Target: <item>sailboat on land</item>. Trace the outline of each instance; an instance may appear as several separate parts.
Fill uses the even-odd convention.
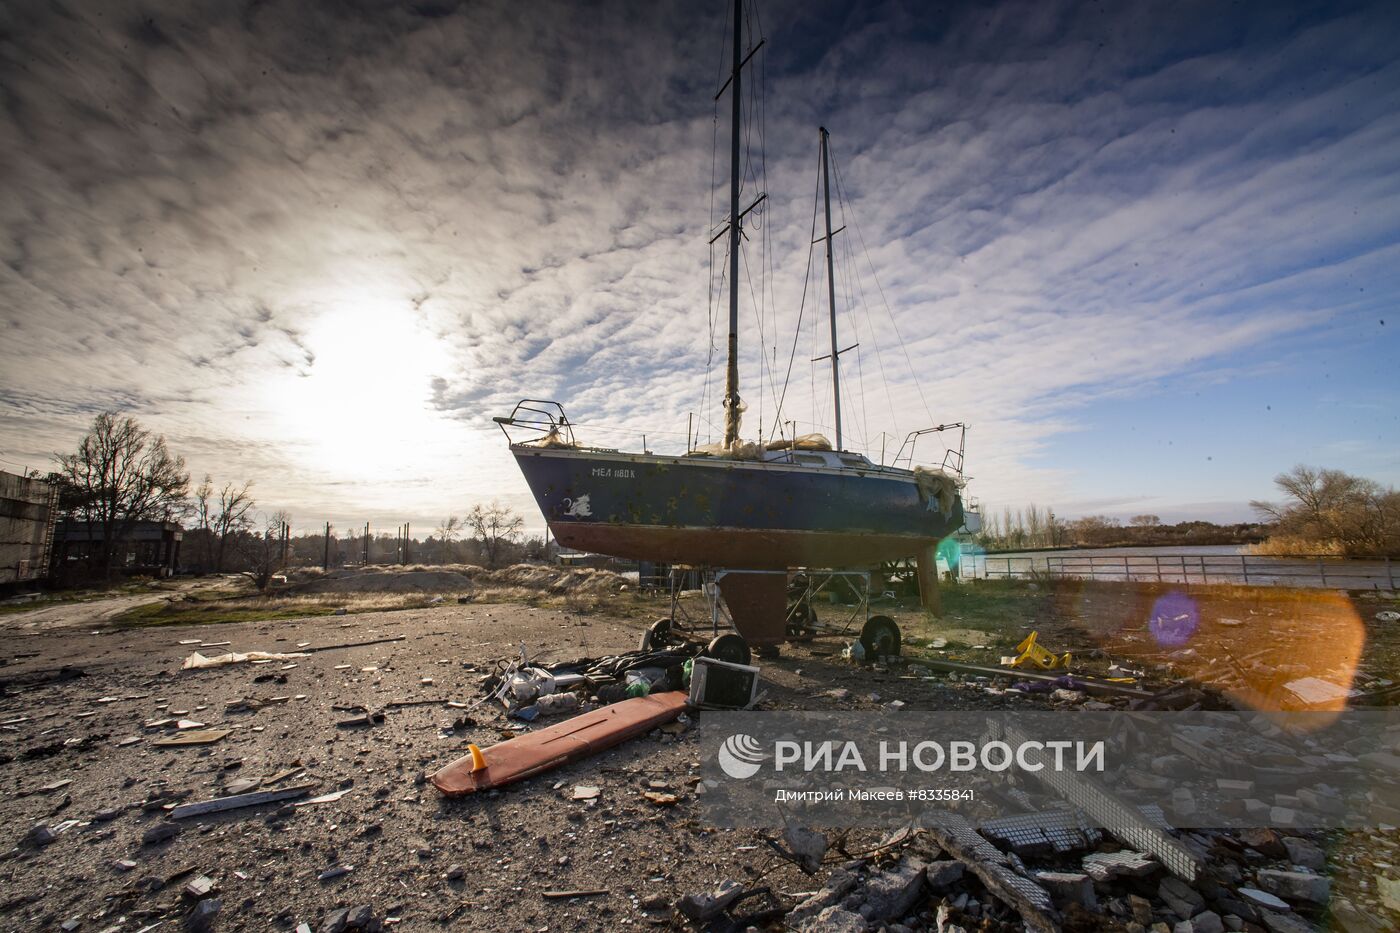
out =
[[[581,444],[558,401],[522,400],[509,416],[494,418],[506,431],[512,452],[553,534],[564,547],[618,557],[697,566],[770,570],[797,568],[863,568],[919,554],[962,527],[962,423],[911,432],[892,465],[876,464],[862,454],[843,449],[840,394],[840,354],[837,337],[828,133],[820,129],[824,197],[835,446],[816,435],[761,444],[740,441],[739,348],[739,270],[741,226],[750,209],[740,211],[742,73],[744,64],[742,0],[735,0],[732,69],[727,84],[732,100],[728,245],[729,321],[723,443],[674,455],[627,452]],[[940,466],[929,470],[914,465],[915,445],[921,436],[944,431],[958,431],[958,447],[948,449]],[[531,432],[529,437],[517,441],[511,429]]]

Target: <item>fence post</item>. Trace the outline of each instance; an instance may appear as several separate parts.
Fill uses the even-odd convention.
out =
[[[1393,575],[1391,558],[1387,555],[1386,560],[1386,572],[1390,590],[1395,591],[1395,584]]]
[[[1154,564],[1156,571],[1157,583],[1162,584],[1162,573],[1160,563],[1160,555],[1153,555]]]
[[[1325,566],[1323,562],[1323,558],[1320,554],[1317,559],[1318,561],[1319,572],[1322,586],[1326,587]]]
[[[1246,555],[1240,554],[1241,561],[1243,581],[1245,585],[1249,585],[1249,580]]]

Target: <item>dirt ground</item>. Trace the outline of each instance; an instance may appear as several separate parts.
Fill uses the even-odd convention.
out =
[[[423,777],[465,753],[467,743],[491,744],[511,725],[497,706],[465,712],[447,703],[474,701],[491,662],[526,648],[541,661],[601,656],[635,648],[649,606],[630,605],[623,615],[511,604],[442,604],[428,608],[200,626],[117,628],[103,622],[135,597],[120,597],[109,606],[85,604],[79,625],[14,612],[0,617],[5,695],[0,701],[0,834],[0,928],[135,931],[186,923],[194,902],[182,889],[201,875],[213,881],[222,908],[213,923],[220,930],[320,928],[335,910],[367,905],[376,919],[410,931],[462,924],[485,930],[608,930],[670,924],[669,903],[727,880],[761,881],[788,903],[821,885],[773,853],[758,831],[712,831],[697,816],[698,749],[689,734],[658,732],[501,792],[447,801]],[[1143,633],[1155,596],[1104,597],[1086,592],[1020,592],[1015,613],[989,590],[976,599],[950,592],[943,620],[929,620],[908,606],[883,607],[902,621],[911,654],[994,663],[1032,629],[1095,667],[1135,663],[1160,684],[1180,675],[1171,665],[1199,662],[1123,640]],[[767,709],[882,709],[895,699],[914,709],[1053,708],[1046,695],[1006,694],[993,682],[854,667],[839,658],[840,640],[818,639],[761,662]],[[346,791],[340,798],[298,806],[279,803],[183,820],[173,839],[142,842],[170,805],[219,797],[243,781],[267,781],[293,768],[303,769],[271,787],[315,782],[314,794]],[[1400,856],[1394,831],[1335,838],[1332,886],[1385,917],[1376,886]],[[1392,637],[1368,620],[1388,603],[1348,601],[1361,643],[1355,652],[1327,651],[1305,664],[1394,673]],[[288,661],[181,672],[181,661],[195,651],[294,651],[398,636],[402,641],[318,652]],[[145,723],[186,718],[231,732],[211,746],[157,747],[151,742],[169,731]],[[62,827],[51,845],[26,845],[26,832],[37,824]],[[642,793],[658,788],[680,796],[675,806],[655,806]],[[381,724],[344,726],[362,710],[386,710]],[[1261,620],[1247,629],[1258,643],[1281,627]],[[577,784],[601,788],[595,802],[569,799]],[[1220,608],[1200,600],[1202,625],[1216,625]],[[603,891],[587,898],[546,898],[546,891]],[[823,619],[836,620],[848,609],[818,606]],[[1317,618],[1334,619],[1339,606],[1325,601]],[[52,673],[66,667],[84,676],[57,680]],[[1250,604],[1267,621],[1268,600]]]

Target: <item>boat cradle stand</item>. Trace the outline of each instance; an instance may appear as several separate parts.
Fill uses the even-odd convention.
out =
[[[658,647],[699,633],[707,621],[712,642],[709,654],[724,660],[748,664],[752,647],[761,655],[776,655],[777,647],[787,641],[808,641],[817,636],[850,636],[860,622],[860,642],[868,659],[900,654],[902,638],[897,623],[886,615],[870,615],[870,571],[803,568],[791,573],[785,570],[755,570],[701,567],[701,590],[706,602],[708,620],[693,619],[679,595],[683,571],[673,570],[670,581],[670,615],[653,623],[642,637],[642,648]],[[836,624],[820,622],[812,604],[821,593],[836,594],[841,591],[855,599],[843,622]],[[722,627],[731,630],[732,634],[721,635]]]

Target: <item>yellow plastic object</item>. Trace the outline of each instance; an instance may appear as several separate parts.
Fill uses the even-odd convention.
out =
[[[1068,653],[1058,656],[1037,643],[1038,631],[1033,631],[1016,648],[1018,655],[1010,666],[1014,668],[1036,667],[1047,670],[1070,666],[1072,655]]]
[[[479,747],[475,744],[469,742],[468,751],[472,760],[472,764],[470,770],[473,773],[486,769],[486,761],[484,755]]]

